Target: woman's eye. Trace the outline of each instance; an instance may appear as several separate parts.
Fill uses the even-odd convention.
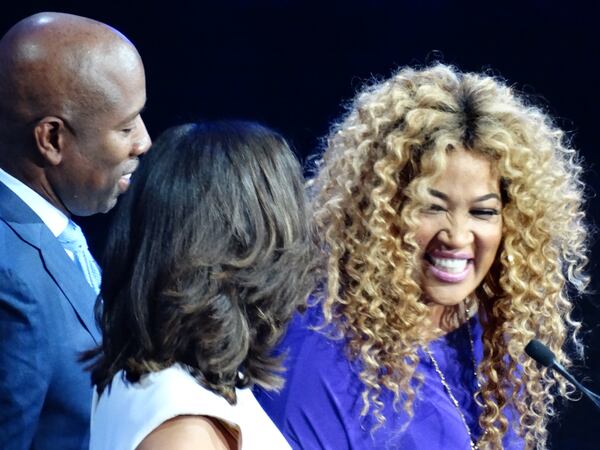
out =
[[[499,214],[499,210],[492,208],[483,208],[481,209],[475,209],[471,210],[471,214],[476,215],[474,216],[486,217],[495,216]]]
[[[432,204],[428,206],[425,209],[426,212],[440,212],[445,211],[445,208],[443,206],[436,204]]]

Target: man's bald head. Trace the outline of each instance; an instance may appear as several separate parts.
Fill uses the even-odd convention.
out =
[[[91,19],[63,13],[40,13],[22,20],[12,27],[0,41],[0,117],[16,124],[28,124],[45,115],[61,115],[68,119],[81,114],[89,114],[91,109],[104,107],[105,97],[102,89],[109,80],[102,80],[107,75],[98,68],[116,58],[126,67],[139,64],[140,58],[135,48],[125,36],[109,26]]]
[[[128,39],[110,26],[91,19],[68,14],[47,12],[33,15],[15,24],[0,41],[0,166],[29,185],[53,204],[68,214],[86,215],[106,211],[114,205],[116,198],[125,188],[126,182],[118,178],[130,173],[137,156],[149,147],[149,138],[139,114],[146,100],[144,69],[138,52]],[[119,128],[128,118],[133,132],[122,139]]]

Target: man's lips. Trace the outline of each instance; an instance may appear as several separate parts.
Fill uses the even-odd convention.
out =
[[[132,173],[128,173],[120,177],[118,183],[119,188],[121,192],[125,192],[129,186]]]
[[[130,180],[133,173],[137,168],[139,164],[139,160],[135,159],[137,160],[133,160],[129,167],[128,167],[126,171],[119,179],[118,184],[121,191],[122,192],[124,192],[128,188],[130,184]]]

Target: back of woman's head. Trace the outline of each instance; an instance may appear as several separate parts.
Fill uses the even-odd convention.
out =
[[[283,138],[265,127],[250,122],[209,122],[173,127],[160,136],[133,176],[131,188],[118,207],[102,261],[104,271],[101,295],[104,301],[101,325],[104,336],[100,358],[94,366],[93,381],[101,391],[118,371],[125,369],[129,381],[136,381],[141,375],[179,363],[186,365],[201,383],[234,403],[235,387],[258,383],[270,388],[278,385],[278,362],[270,354],[292,312],[302,303],[313,286],[314,251],[306,207],[300,166]]]

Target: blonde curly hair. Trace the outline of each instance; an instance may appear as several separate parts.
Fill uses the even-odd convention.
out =
[[[500,448],[509,424],[525,439],[527,448],[546,447],[548,418],[555,414],[553,399],[558,392],[569,396],[573,388],[525,356],[522,349],[533,337],[542,340],[555,352],[560,363],[568,367],[572,362],[563,350],[569,336],[580,356],[583,348],[577,337],[580,324],[571,317],[573,298],[584,291],[589,281],[583,270],[587,262],[586,229],[583,210],[584,187],[580,179],[581,166],[575,151],[568,144],[564,134],[543,111],[529,104],[504,83],[490,75],[463,73],[452,67],[440,64],[420,70],[405,67],[387,80],[370,85],[357,95],[344,118],[332,128],[313,183],[315,216],[326,253],[327,282],[322,303],[325,324],[331,324],[344,337],[350,357],[361,361],[360,378],[364,385],[362,414],[373,413],[380,425],[385,422],[381,393],[386,388],[411,416],[416,389],[422,380],[416,369],[419,363],[418,348],[428,345],[422,328],[431,326],[419,282],[422,253],[414,238],[428,182],[442,172],[446,153],[461,148],[487,157],[500,178],[503,198],[503,239],[491,270],[472,296],[478,302],[483,328],[484,356],[477,369],[481,388],[475,395],[483,410],[478,421],[485,432],[479,442],[480,448]],[[510,424],[505,413],[507,406],[518,412],[518,422]]]

